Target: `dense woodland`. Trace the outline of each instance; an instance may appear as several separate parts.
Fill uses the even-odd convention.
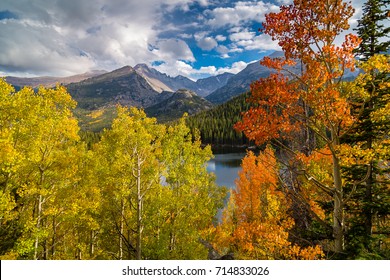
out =
[[[234,126],[241,118],[241,113],[249,109],[249,105],[246,101],[250,94],[243,94],[225,103],[214,108],[197,114],[186,119],[187,124],[193,133],[198,129],[203,143],[218,146],[249,146],[252,144],[245,135],[241,132],[234,130]]]
[[[241,259],[390,259],[390,138],[390,66],[387,37],[390,29],[381,23],[388,19],[388,0],[367,0],[358,27],[358,36],[348,34],[340,47],[335,45],[335,39],[349,27],[348,21],[354,12],[350,5],[341,1],[302,0],[281,8],[280,12],[267,15],[261,31],[278,41],[285,54],[284,58],[265,58],[261,63],[275,71],[269,77],[260,79],[251,85],[251,92],[213,110],[169,124],[158,124],[156,119],[147,117],[143,110],[118,106],[117,115],[110,128],[97,135],[90,132],[81,133],[76,117],[72,113],[76,104],[64,87],[16,90],[0,78],[0,259],[207,259],[211,251]],[[228,195],[226,189],[216,186],[214,176],[206,171],[206,163],[212,157],[211,148],[203,144],[248,145],[246,138],[262,148],[258,153],[249,152],[243,160],[236,188]],[[360,68],[360,74],[352,81],[343,80],[343,73]],[[298,61],[302,64],[302,72],[294,73],[287,70]],[[222,219],[217,220],[217,211],[223,207]]]

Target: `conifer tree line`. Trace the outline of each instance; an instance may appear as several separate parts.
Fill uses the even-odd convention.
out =
[[[260,63],[273,70],[272,74],[253,83],[249,94],[243,95],[215,109],[190,118],[185,117],[172,124],[160,124],[153,118],[148,118],[142,109],[119,107],[111,127],[98,135],[80,131],[77,121],[72,112],[76,105],[64,87],[16,90],[0,78],[0,259],[207,259],[211,250],[220,255],[232,255],[237,259],[390,259],[390,59],[388,53],[389,0],[367,0],[357,28],[358,36],[347,34],[340,46],[335,41],[348,27],[354,11],[350,4],[334,0],[296,0],[290,5],[280,7],[280,11],[267,15],[261,31],[278,41],[285,54],[283,58],[266,58]],[[243,160],[236,186],[225,205],[226,188],[216,186],[214,176],[206,171],[207,161],[212,157],[211,148],[204,143],[228,145],[249,145],[253,143],[264,148],[257,154],[249,151]],[[344,72],[358,70],[360,74],[352,81],[343,80]],[[303,66],[300,73],[289,72],[289,66],[299,63]],[[222,207],[223,212],[219,221],[216,214]]]
[[[234,126],[241,118],[241,113],[249,109],[249,105],[246,101],[250,94],[246,93],[232,99],[227,102],[209,110],[201,112],[186,119],[186,122],[192,131],[198,130],[202,139],[202,143],[217,146],[249,146],[254,144],[253,142],[249,141],[247,137],[241,132],[234,130]]]

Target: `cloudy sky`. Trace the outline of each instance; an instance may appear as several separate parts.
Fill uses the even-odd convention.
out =
[[[62,76],[77,74],[96,69],[114,70],[125,65],[134,66],[139,63],[145,63],[172,76],[180,74],[196,79],[225,72],[236,73],[244,68],[248,63],[257,60],[279,48],[277,44],[268,37],[257,32],[266,13],[278,11],[278,5],[291,3],[292,0],[233,1],[229,0],[0,0],[0,76],[8,75],[21,76],[39,76],[43,75]],[[356,12],[351,22],[353,28],[357,20],[361,15],[361,7],[363,0],[351,0]]]

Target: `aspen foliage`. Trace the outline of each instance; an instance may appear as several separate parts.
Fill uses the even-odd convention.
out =
[[[229,203],[223,214],[222,223],[217,227],[216,234],[216,246],[226,252],[233,252],[236,258],[243,259],[318,259],[323,256],[322,249],[318,246],[310,246],[304,248],[292,243],[289,239],[289,232],[294,225],[294,221],[290,214],[291,202],[282,188],[280,188],[278,175],[279,169],[273,150],[269,146],[257,156],[253,152],[249,152],[242,162],[242,171],[240,171],[236,190],[232,191]]]

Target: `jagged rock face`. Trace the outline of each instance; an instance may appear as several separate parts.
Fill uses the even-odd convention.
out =
[[[145,79],[154,90],[160,93],[164,91],[167,91],[174,92],[174,88],[173,90],[169,85],[169,83],[170,77],[165,74],[161,73],[153,68],[149,68],[146,64],[139,64],[134,67],[135,71]]]
[[[172,99],[188,99],[195,98],[197,96],[195,92],[185,89],[179,89],[179,90],[175,92]]]
[[[196,82],[186,77],[180,75],[175,77],[171,77],[165,74],[161,73],[154,68],[150,68],[145,64],[139,64],[134,67],[135,71],[147,80],[151,87],[158,92],[167,91],[173,92],[183,88],[191,90],[198,94],[200,96],[204,97],[219,88],[225,85],[230,77],[234,76],[234,74],[226,73],[219,75],[197,80]]]
[[[257,80],[262,77],[267,77],[271,73],[270,69],[263,66],[258,62],[253,62],[255,63],[248,64],[246,68],[232,77],[228,80],[226,85],[218,89],[206,97],[207,100],[215,104],[220,104],[225,102],[236,96],[250,90],[249,89],[252,82]]]
[[[183,76],[172,77],[162,73],[152,68],[150,68],[145,64],[137,64],[134,68],[141,76],[145,78],[152,88],[154,88],[157,92],[168,91],[174,92],[181,88],[184,88],[196,91],[197,87],[196,83],[188,78]]]
[[[198,93],[200,96],[205,97],[207,96],[216,90],[226,85],[230,78],[231,78],[235,75],[231,73],[224,73],[219,75],[197,80],[197,84],[201,91],[202,92]]]
[[[129,106],[144,107],[152,106],[158,102],[159,93],[154,90],[145,79],[138,74],[132,67],[127,66],[105,74],[91,78],[81,82],[68,85],[68,90],[77,102],[81,108],[88,109],[96,109],[102,107],[118,104]]]

